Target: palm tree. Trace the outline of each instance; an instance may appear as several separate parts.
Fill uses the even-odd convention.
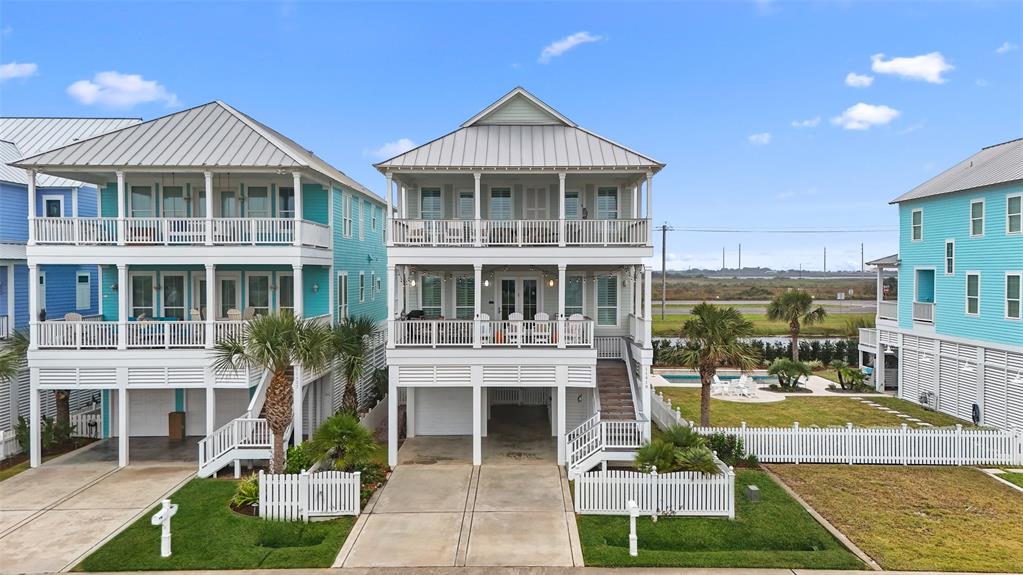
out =
[[[801,327],[822,323],[828,314],[822,306],[813,307],[813,297],[807,292],[796,290],[789,290],[774,297],[767,308],[767,319],[774,321],[784,321],[788,323],[791,339],[793,361],[799,361],[799,335]]]
[[[18,330],[5,340],[0,348],[0,381],[13,381],[24,367],[29,345],[29,336],[26,331]],[[70,424],[70,392],[66,390],[54,390],[55,410],[55,420],[58,425],[58,429],[66,430],[69,435],[72,431]]]
[[[342,397],[342,409],[355,414],[358,408],[357,385],[362,376],[368,351],[367,341],[376,328],[376,322],[367,316],[354,316],[345,319],[334,327],[333,339],[336,355],[340,356],[342,364],[342,374],[345,380],[345,384]]]
[[[273,457],[270,472],[277,473],[284,471],[284,435],[293,417],[293,385],[288,373],[292,366],[298,366],[307,371],[317,371],[327,367],[332,358],[331,333],[328,326],[297,317],[293,313],[284,312],[257,316],[246,323],[240,337],[231,337],[217,341],[214,347],[215,369],[219,372],[234,372],[243,367],[271,371],[271,378],[264,404],[265,419],[273,435]],[[297,429],[292,433],[302,433]]]
[[[718,367],[724,364],[730,364],[744,371],[751,371],[759,359],[751,346],[741,340],[752,336],[754,332],[752,323],[747,320],[733,307],[722,308],[709,303],[701,303],[692,308],[691,315],[696,316],[683,324],[680,335],[685,341],[685,345],[676,352],[679,363],[697,371],[701,379],[701,426],[710,426],[710,388]]]
[[[348,471],[371,460],[379,448],[370,430],[361,424],[357,416],[349,413],[338,413],[326,419],[315,431],[309,445],[309,455],[316,462],[328,457],[334,459],[334,469]]]

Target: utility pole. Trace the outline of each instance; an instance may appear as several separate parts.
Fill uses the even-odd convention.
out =
[[[861,273],[865,273],[864,254],[864,245],[861,241]]]
[[[739,243],[738,248],[738,276],[741,277],[742,271],[742,245],[743,244]]]
[[[662,234],[662,253],[661,288],[662,293],[661,302],[661,319],[665,320],[666,290],[666,235],[669,228],[666,222],[661,228]]]
[[[721,268],[723,272],[725,268],[725,261],[726,263],[725,256],[725,248],[723,245],[722,250],[722,261]]]
[[[823,249],[823,270],[825,274],[827,271],[827,250],[826,245]]]

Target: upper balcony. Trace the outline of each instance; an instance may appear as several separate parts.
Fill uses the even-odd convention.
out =
[[[330,248],[330,228],[318,222],[288,218],[254,217],[247,218],[235,217],[131,217],[122,219],[106,217],[39,217],[31,219],[35,245],[62,245],[89,246],[100,245],[155,246],[200,246],[251,245],[256,246],[295,245],[318,248]]]
[[[651,221],[647,219],[559,220],[429,220],[397,219],[392,221],[390,239],[393,246],[465,247],[552,246],[649,246]]]

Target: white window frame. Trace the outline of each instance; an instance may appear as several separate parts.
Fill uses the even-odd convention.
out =
[[[288,271],[286,272],[277,272],[275,284],[271,286],[276,289],[270,290],[276,293],[275,303],[277,312],[289,310],[294,314],[295,290],[294,275],[293,271]],[[288,306],[282,305],[282,293],[281,286],[283,278],[291,278],[292,284],[292,300],[291,305]]]
[[[513,187],[508,185],[500,185],[498,186],[491,186],[487,192],[488,204],[487,214],[489,220],[507,221],[511,221],[515,220],[516,206],[515,196]],[[494,206],[495,208],[494,195],[494,191],[505,191],[506,189],[508,193],[509,203],[509,212],[507,220],[500,220],[494,217]]]
[[[475,319],[475,291],[474,287],[470,290],[469,295],[474,302],[468,305],[459,305],[458,295],[459,289],[459,282],[464,281],[475,282],[475,276],[470,274],[457,274],[453,276],[452,303],[453,319],[459,319],[459,310],[468,308],[473,312],[469,314],[469,319]]]
[[[1005,227],[1007,235],[1023,235],[1023,194],[1011,194],[1006,197],[1006,220]],[[1020,199],[1020,213],[1014,214],[1010,214],[1009,209],[1010,199]],[[1010,227],[1011,221],[1011,217],[1014,215],[1019,219],[1019,230],[1015,231],[1011,231]]]
[[[1023,320],[1023,271],[1013,271],[1005,273],[1004,288],[1004,315],[1005,319],[1013,321],[1019,321]],[[1020,292],[1017,298],[1009,298],[1008,287],[1008,281],[1010,277],[1014,277],[1019,278],[1019,288]],[[1014,317],[1009,315],[1009,305],[1010,299],[1016,301],[1020,315]]]
[[[56,217],[65,217],[64,204],[64,196],[56,194],[45,194],[41,196],[42,212],[42,217],[48,217],[46,208],[47,202],[51,200],[55,200],[59,201],[60,209],[60,216]]]
[[[127,186],[127,190],[129,206],[129,216],[133,218],[138,218],[157,217],[157,194],[152,184],[147,185],[133,185]],[[151,208],[150,211],[153,212],[148,215],[136,215],[134,203],[134,188],[148,188]]]
[[[616,296],[615,313],[616,321],[614,324],[604,323],[600,323],[600,310],[603,308],[600,305],[599,290],[600,280],[608,278],[602,274],[598,274],[594,279],[594,322],[597,327],[620,327],[622,319],[621,306],[622,291],[621,290],[621,279],[620,274],[614,272],[610,277],[614,279],[616,290]],[[608,307],[604,306],[605,310]]]
[[[972,238],[979,238],[984,236],[986,224],[985,220],[986,210],[985,200],[982,198],[973,200],[970,202],[969,223],[969,236]],[[979,218],[975,218],[973,214],[974,208],[979,203],[981,207],[981,213]],[[979,220],[980,224],[980,233],[974,233],[974,223]]]
[[[338,320],[341,321],[349,317],[349,295],[348,272],[339,272],[337,275],[337,306]]]
[[[578,220],[582,219],[583,204],[582,199],[583,193],[578,189],[566,189],[565,197],[561,200],[565,202],[565,211],[566,219],[573,220]],[[570,213],[568,207],[570,204],[574,204],[575,208],[574,218]]]
[[[245,296],[245,300],[242,304],[241,310],[244,314],[245,310],[250,307],[250,301],[253,291],[250,283],[253,278],[262,277],[266,277],[267,287],[267,300],[266,313],[270,313],[274,310],[272,288],[273,284],[273,280],[270,272],[246,272],[244,290]]]
[[[134,302],[134,292],[133,285],[135,277],[149,277],[151,281],[151,313],[148,314],[148,318],[156,317],[158,309],[158,302],[159,295],[156,290],[157,280],[155,271],[130,271],[128,275],[128,312],[131,317],[138,317],[134,312],[136,306]]]
[[[76,272],[75,289],[75,306],[76,310],[89,310],[91,303],[91,294],[92,290],[91,279],[91,273],[81,271]],[[85,289],[85,300],[83,306],[81,288],[83,284],[79,280],[84,277],[88,280],[84,283]]]
[[[369,285],[370,301],[375,301],[376,295],[376,291],[375,287],[376,281],[376,275],[375,271],[370,271],[370,281]]]
[[[365,239],[365,221],[367,209],[369,202],[363,199],[360,205],[359,230],[359,237],[360,241]]]
[[[595,203],[594,207],[595,211],[595,219],[603,220],[604,219],[620,219],[622,210],[621,194],[621,190],[619,186],[603,185],[605,186],[596,186],[594,193],[594,199]],[[600,194],[601,190],[609,190],[614,188],[615,192],[615,203],[614,218],[602,218],[600,211]]]
[[[981,305],[981,275],[979,271],[968,271],[965,275],[964,294],[965,304],[964,311],[967,316],[975,317],[980,315]],[[975,297],[977,306],[977,312],[970,312],[970,306],[969,306],[971,297],[969,291],[970,277],[977,277],[977,292]]]
[[[160,217],[166,217],[183,218],[188,217],[188,211],[189,207],[186,198],[188,194],[185,185],[175,185],[171,186],[161,186],[160,197]],[[168,188],[173,189],[179,189],[181,193],[180,197],[182,208],[182,213],[179,214],[176,210],[170,216],[166,205],[167,197],[166,193]]]
[[[235,284],[234,296],[235,302],[235,308],[244,313],[244,301],[242,301],[242,282],[241,273],[236,271],[230,271],[228,272],[217,272],[215,278],[215,288],[214,293],[216,301],[212,303],[216,319],[223,321],[227,320],[227,310],[223,309],[224,304],[223,299],[222,280],[233,280]],[[210,302],[207,302],[207,315],[209,311]]]
[[[455,208],[457,219],[464,220],[473,220],[475,217],[475,193],[473,189],[464,188],[455,190],[455,199],[456,203]],[[468,213],[463,213],[462,206],[462,200],[467,196],[469,200],[468,209]]]
[[[375,204],[371,204],[371,211],[370,209],[371,216],[371,230],[375,232],[377,230],[378,222],[378,218],[377,214],[378,208]]]
[[[177,277],[181,278],[182,292],[182,315],[183,321],[188,321],[190,312],[188,292],[188,287],[187,274],[184,272],[161,272],[159,280],[159,290],[160,316],[166,318],[167,302],[166,303],[167,291],[165,287],[167,278],[173,277]]]
[[[256,218],[270,218],[273,212],[274,196],[269,185],[255,185],[251,186],[245,186],[245,217]],[[266,209],[262,211],[259,215],[253,215],[251,199],[252,197],[252,189],[260,189],[265,190],[265,201]]]
[[[584,274],[566,274],[566,292],[565,313],[566,319],[573,314],[568,311],[567,298],[567,291],[569,283],[573,278],[578,278],[580,281],[581,303],[579,313],[585,317],[586,315],[587,306],[586,277]]]
[[[365,300],[366,291],[365,286],[365,272],[360,270],[359,275],[359,283],[358,287],[359,293],[359,302],[364,304]]]
[[[924,214],[922,208],[918,208],[911,211],[911,242],[919,242],[923,241],[924,233]],[[914,217],[918,212],[920,215],[920,221],[919,225],[914,223]],[[919,237],[915,237],[915,232],[918,226],[919,230]]]
[[[427,278],[436,278],[439,283],[440,289],[440,302],[438,306],[428,306],[432,309],[439,308],[437,317],[443,317],[445,312],[444,307],[444,280],[443,275],[435,273],[421,273],[417,283],[419,288],[418,301],[419,309],[425,311],[426,306],[424,304],[423,291]],[[424,315],[428,319],[435,319],[430,315]]]
[[[944,276],[955,276],[955,239],[949,239],[945,241],[944,264]],[[948,250],[949,246],[952,246],[952,255],[949,257]],[[951,265],[951,271],[949,270]]]
[[[418,209],[419,219],[424,220],[444,220],[444,190],[442,186],[420,186],[418,196]],[[438,210],[434,218],[432,213],[430,218],[427,218],[424,213],[424,207],[425,191],[430,191],[432,196],[433,191],[437,191]]]
[[[351,239],[353,231],[352,210],[352,194],[342,193],[342,204],[343,212],[342,216],[343,220],[343,237]]]

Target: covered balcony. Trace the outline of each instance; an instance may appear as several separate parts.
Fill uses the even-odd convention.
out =
[[[866,263],[875,268],[877,276],[876,293],[877,319],[898,322],[898,273],[899,259],[897,254]]]

